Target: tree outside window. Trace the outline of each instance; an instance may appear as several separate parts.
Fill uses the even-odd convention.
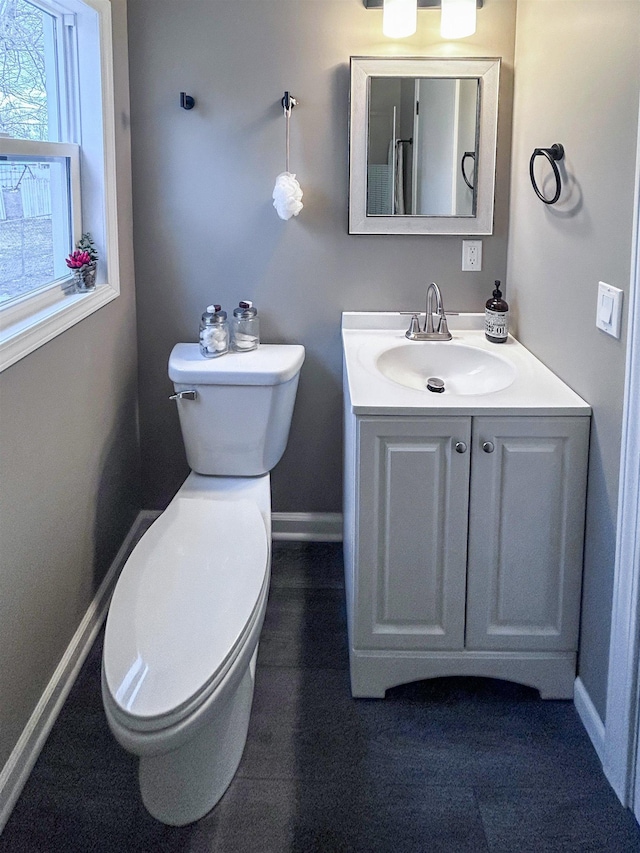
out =
[[[0,132],[8,133],[12,137],[24,139],[49,140],[45,56],[45,29],[50,42],[52,38],[50,16],[26,0],[0,0],[0,121]]]

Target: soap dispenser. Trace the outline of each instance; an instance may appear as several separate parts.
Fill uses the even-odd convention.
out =
[[[493,343],[503,343],[507,341],[508,333],[508,313],[509,307],[506,301],[502,297],[500,286],[501,282],[496,280],[492,298],[486,302],[485,313],[485,335],[488,340]]]
[[[226,311],[221,310],[221,305],[209,305],[202,315],[199,334],[200,352],[205,358],[213,358],[226,354],[229,349],[229,328]]]

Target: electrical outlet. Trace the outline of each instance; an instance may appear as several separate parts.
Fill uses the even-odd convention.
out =
[[[462,271],[481,271],[482,267],[482,240],[462,240]]]

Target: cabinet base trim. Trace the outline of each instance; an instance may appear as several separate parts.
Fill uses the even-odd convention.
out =
[[[534,652],[365,652],[350,649],[351,692],[354,698],[384,698],[386,689],[402,684],[429,678],[455,676],[478,676],[512,681],[538,689],[542,699],[573,699],[576,667],[576,654],[571,652],[546,653]]]

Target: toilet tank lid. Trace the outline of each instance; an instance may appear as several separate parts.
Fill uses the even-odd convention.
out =
[[[261,344],[255,351],[238,353],[232,352],[221,357],[208,359],[201,355],[198,344],[190,343],[179,343],[174,346],[169,359],[169,377],[173,382],[185,384],[220,385],[275,385],[287,382],[299,372],[305,358],[305,350],[302,345],[286,344]]]

